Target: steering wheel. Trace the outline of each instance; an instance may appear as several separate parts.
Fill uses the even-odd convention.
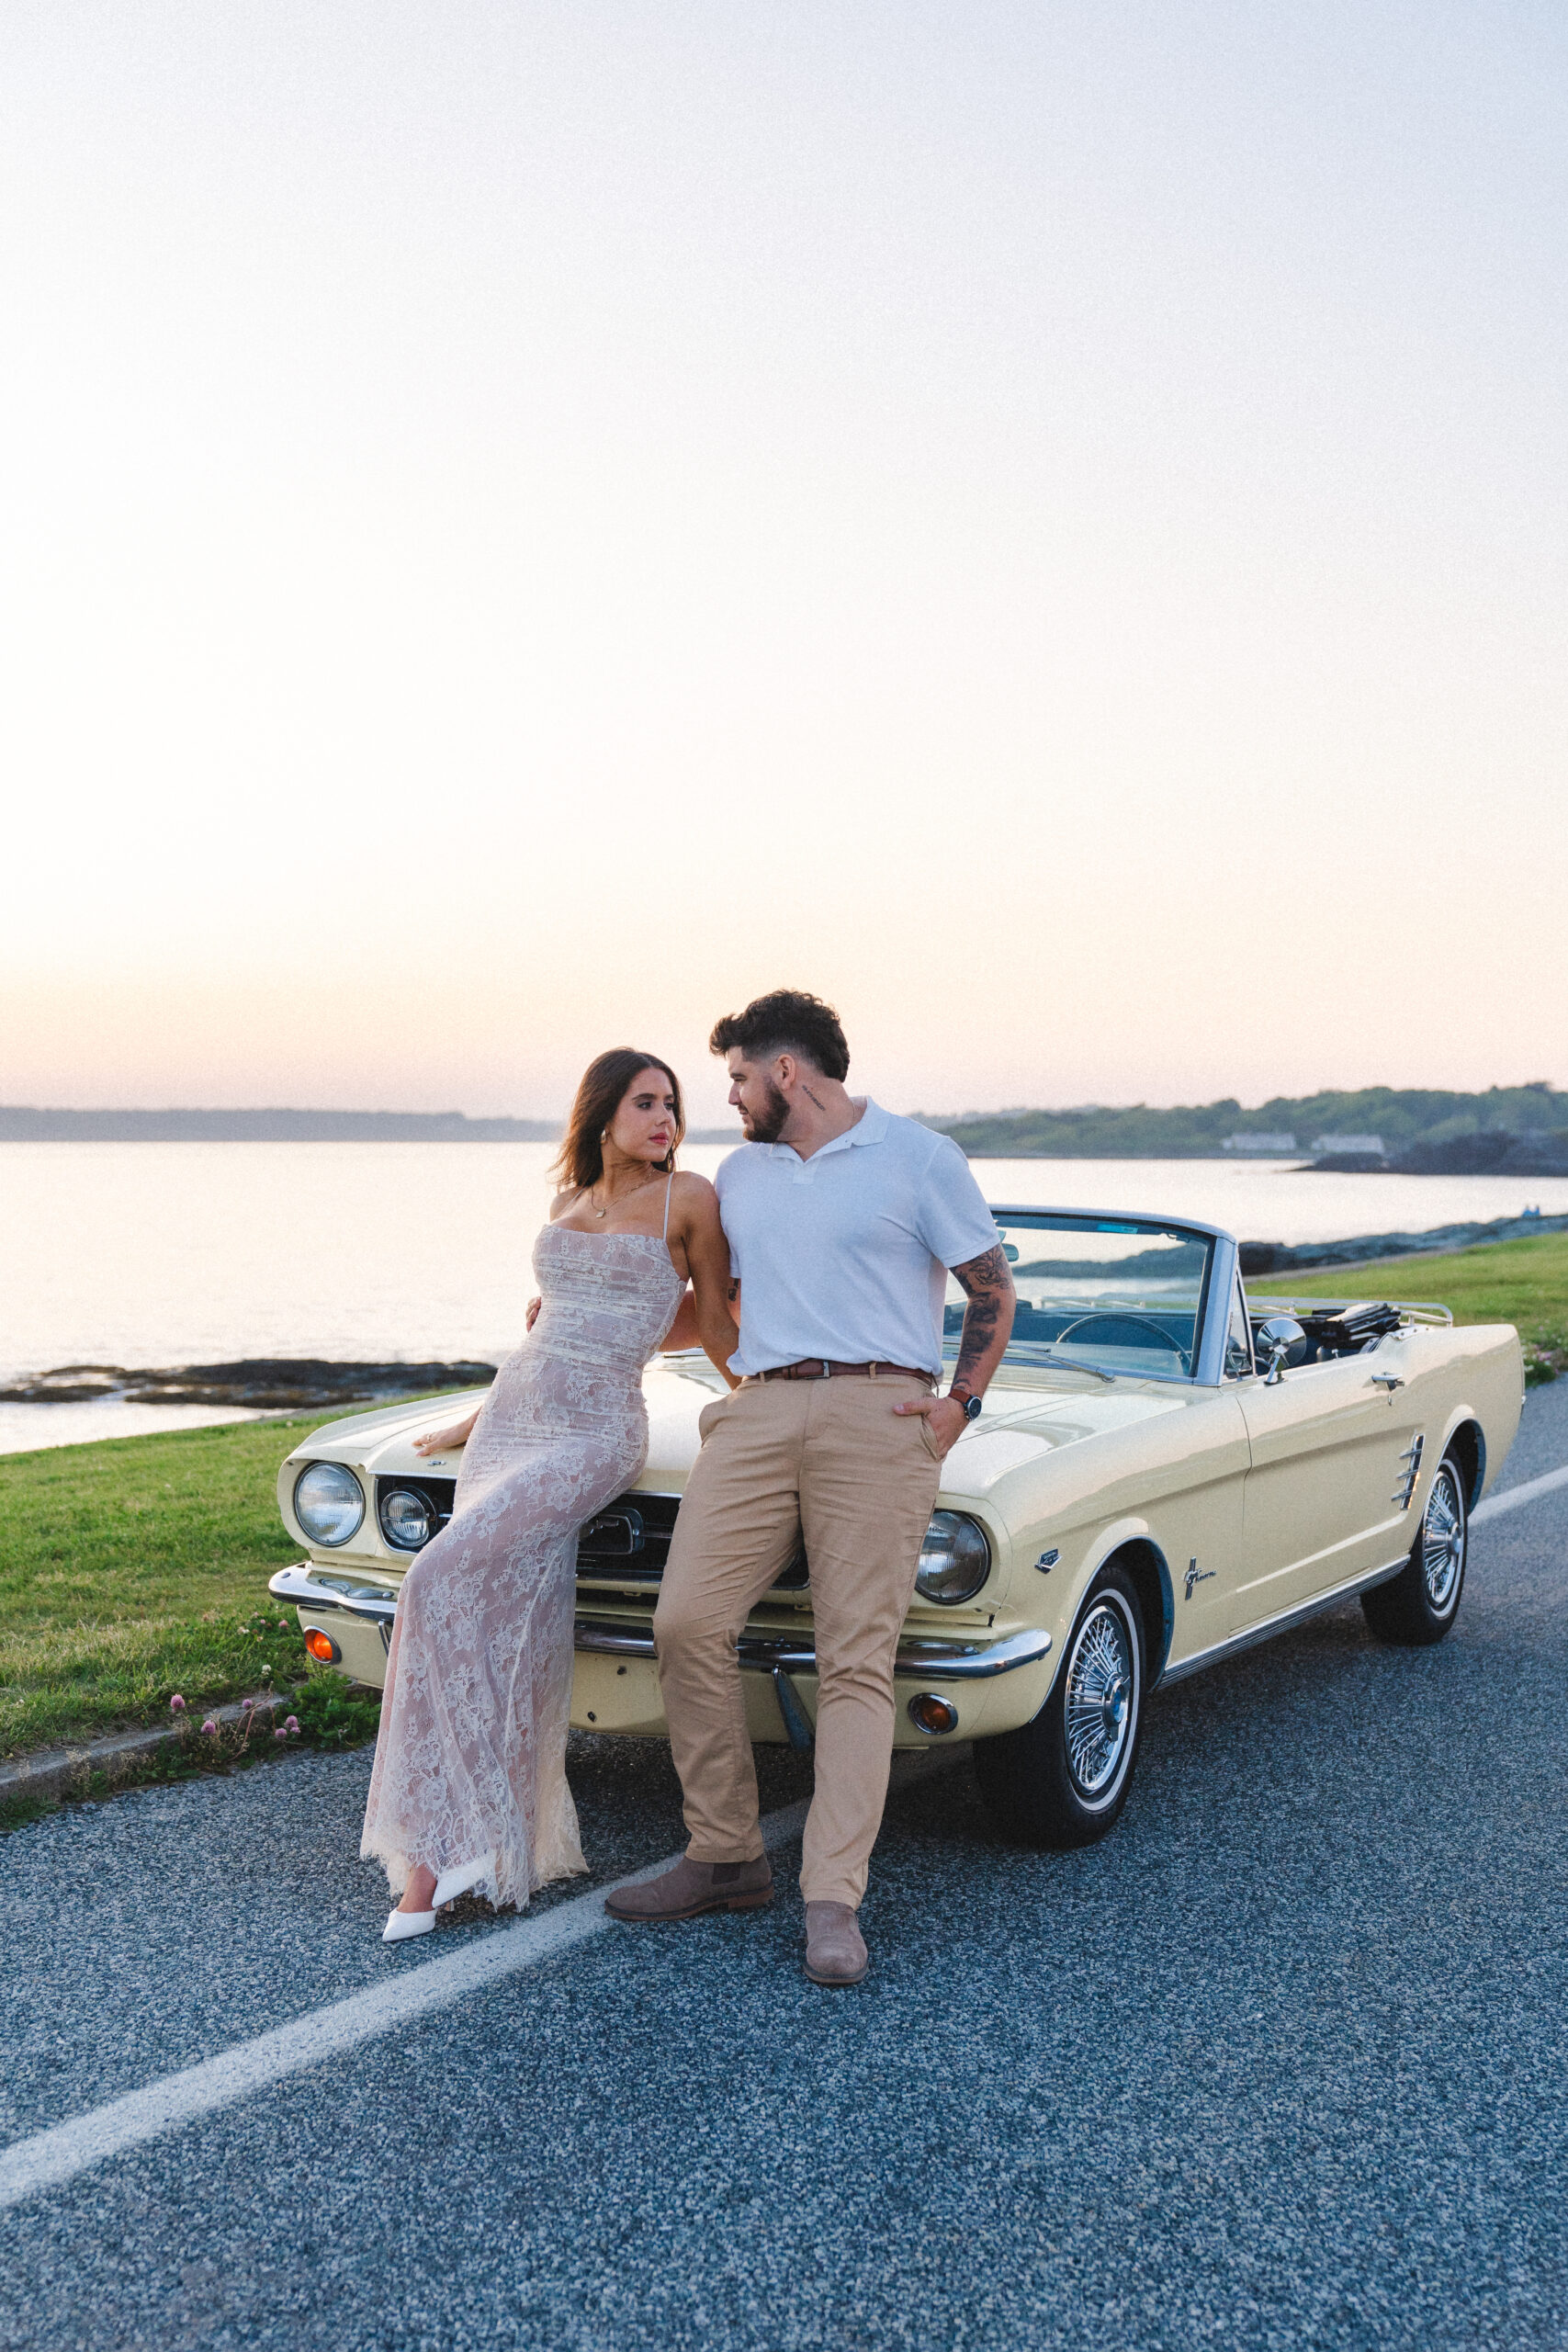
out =
[[[1064,1329],[1052,1344],[1063,1342],[1092,1325],[1109,1326],[1113,1332],[1117,1328],[1134,1328],[1140,1333],[1152,1333],[1161,1348],[1176,1356],[1185,1372],[1190,1369],[1190,1356],[1154,1318],[1128,1311],[1100,1311],[1084,1316]],[[1128,1344],[1112,1338],[1101,1340],[1104,1345]]]

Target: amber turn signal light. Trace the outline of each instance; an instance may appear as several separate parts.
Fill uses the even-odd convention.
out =
[[[329,1634],[318,1628],[312,1628],[306,1633],[304,1637],[306,1649],[311,1657],[322,1663],[331,1665],[338,1662],[341,1657],[339,1646]]]
[[[950,1733],[956,1727],[959,1719],[957,1708],[948,1700],[934,1692],[919,1693],[909,1700],[908,1709],[908,1717],[921,1732],[933,1736]]]

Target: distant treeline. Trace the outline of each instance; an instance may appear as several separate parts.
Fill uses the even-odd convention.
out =
[[[1373,1088],[1354,1091],[1326,1091],[1303,1098],[1275,1098],[1250,1107],[1231,1097],[1203,1106],[1019,1110],[947,1117],[920,1114],[926,1124],[953,1137],[971,1158],[1199,1158],[1221,1156],[1227,1138],[1239,1134],[1292,1134],[1303,1156],[1321,1135],[1377,1135],[1389,1152],[1401,1152],[1415,1143],[1439,1144],[1475,1134],[1531,1135],[1568,1128],[1568,1095],[1541,1081],[1479,1092]]]
[[[560,1135],[560,1123],[502,1118],[475,1119],[457,1112],[432,1114],[271,1109],[247,1110],[80,1111],[0,1106],[0,1141],[553,1141]]]
[[[1251,1107],[1229,1097],[1204,1106],[1015,1110],[947,1117],[916,1114],[976,1158],[1201,1158],[1220,1156],[1233,1136],[1291,1134],[1303,1158],[1321,1136],[1377,1136],[1391,1157],[1472,1136],[1561,1136],[1568,1127],[1568,1094],[1537,1082],[1480,1093],[1380,1088],[1269,1100]],[[469,1117],[457,1111],[436,1114],[303,1110],[66,1110],[0,1106],[0,1141],[555,1141],[562,1131],[559,1121]],[[692,1131],[693,1143],[733,1144],[741,1140],[739,1126]]]

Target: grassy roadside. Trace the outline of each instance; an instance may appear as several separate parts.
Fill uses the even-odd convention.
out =
[[[292,1610],[280,1611],[266,1595],[267,1576],[299,1555],[276,1512],[276,1465],[321,1416],[176,1431],[0,1457],[0,1757],[167,1721],[175,1691],[196,1711],[266,1687],[302,1684],[310,1669]],[[320,1701],[300,1712],[305,1731],[343,1736],[341,1679],[327,1676]]]
[[[1249,1296],[1429,1299],[1450,1306],[1457,1324],[1514,1323],[1525,1342],[1527,1376],[1534,1384],[1568,1374],[1568,1233],[1495,1243],[1441,1256],[1404,1258],[1306,1274],[1258,1277],[1248,1283]]]

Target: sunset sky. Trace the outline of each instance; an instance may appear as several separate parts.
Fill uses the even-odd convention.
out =
[[[863,0],[152,3],[13,0],[0,26],[1,760],[6,778],[0,1102],[64,1104],[298,1104],[553,1114],[591,1053],[624,1040],[674,1057],[705,1119],[723,1102],[704,1043],[714,1017],[781,982],[817,988],[843,1013],[858,1080],[896,1109],[1260,1097],[1326,1085],[1567,1081],[1568,434],[1564,433],[1568,15],[1557,6]]]

